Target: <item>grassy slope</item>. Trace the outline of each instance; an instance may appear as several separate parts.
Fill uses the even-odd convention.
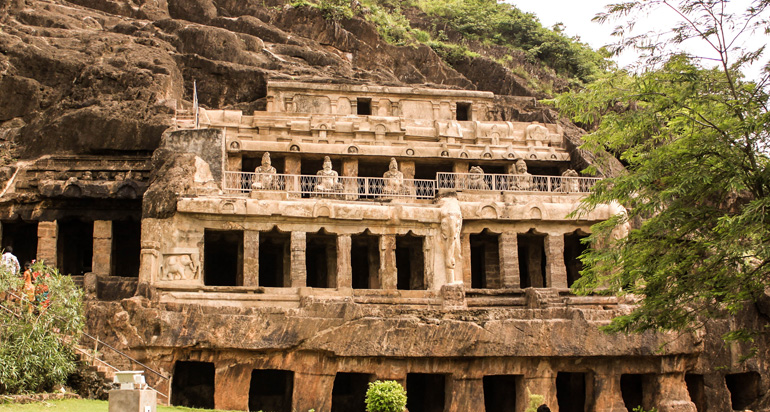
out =
[[[71,399],[67,400],[31,403],[27,404],[0,404],[0,412],[40,412],[44,411],[67,412],[108,412],[108,402],[106,401],[79,399]],[[213,410],[185,408],[183,407],[168,407],[159,405],[156,412],[194,412],[199,411],[214,412]]]

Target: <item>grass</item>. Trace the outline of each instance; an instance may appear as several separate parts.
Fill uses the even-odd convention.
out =
[[[108,401],[81,399],[69,399],[63,400],[40,402],[24,404],[0,404],[0,412],[40,412],[44,411],[61,412],[108,412]],[[172,407],[157,405],[157,412],[217,412],[213,410],[203,409],[195,409],[183,407]]]

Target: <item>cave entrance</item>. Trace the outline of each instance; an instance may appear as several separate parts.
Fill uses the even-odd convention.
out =
[[[112,264],[111,273],[113,276],[136,277],[139,275],[141,243],[141,222],[131,219],[131,220],[112,221],[112,241],[111,250]]]
[[[582,240],[588,236],[580,233],[580,231],[564,234],[564,261],[566,266],[568,287],[571,287],[576,280],[580,278],[580,272],[583,268],[582,262],[580,261],[579,256],[587,249],[587,245],[582,243]]]
[[[732,410],[742,410],[746,409],[760,397],[760,375],[756,372],[748,372],[744,373],[729,374],[725,375],[725,382],[729,391],[731,396]]]
[[[629,412],[640,406],[645,407],[644,403],[645,395],[645,375],[641,374],[622,374],[620,380],[621,392],[624,404]]]
[[[208,286],[243,286],[243,230],[231,231],[204,229],[204,284]]]
[[[697,411],[701,412],[705,411],[705,402],[706,396],[705,391],[704,376],[700,374],[685,374],[685,381],[691,401],[695,404]]]
[[[280,232],[276,229],[271,231],[260,233],[259,252],[259,286],[270,287],[286,287],[290,285],[290,234]]]
[[[336,244],[337,236],[329,234],[322,230],[317,233],[307,233],[306,238],[306,262],[307,286],[317,288],[335,288],[337,276],[337,246]]]
[[[292,412],[292,400],[294,375],[292,371],[282,370],[262,369],[256,369],[252,371],[249,392],[249,397],[248,406],[250,411]]]
[[[556,380],[557,399],[560,412],[584,412],[586,404],[586,373],[558,372]]]
[[[519,409],[516,402],[517,390],[518,385],[521,379],[520,375],[492,375],[483,377],[484,404],[486,412],[504,412],[515,411]]]
[[[372,377],[370,374],[360,373],[348,373],[338,372],[335,377],[332,392],[332,403],[331,412],[366,412],[365,399],[369,383]]]
[[[93,245],[93,221],[85,221],[77,219],[68,219],[58,221],[57,252],[57,261],[59,269],[63,274],[76,275],[82,275],[92,270]]]
[[[546,265],[545,246],[544,248],[545,235],[535,233],[533,229],[528,232],[517,235],[521,289],[522,288],[532,287],[537,288],[543,288],[547,286],[545,281]]]
[[[186,361],[176,361],[171,384],[171,405],[195,408],[214,409],[215,373],[215,367],[213,363],[208,362]]]
[[[6,250],[10,245],[13,249],[13,253],[19,261],[22,271],[26,263],[36,259],[38,238],[37,229],[38,225],[36,221],[28,221],[17,220],[13,221],[2,221],[2,249]]]
[[[502,287],[500,276],[499,241],[499,235],[494,234],[485,229],[482,233],[470,235],[471,256],[471,288],[498,288]]]
[[[396,255],[397,277],[397,289],[402,290],[426,290],[424,271],[424,265],[423,246],[424,238],[419,236],[415,236],[410,233],[409,234],[396,236]]]
[[[379,247],[379,237],[373,235],[367,231],[362,234],[351,236],[351,257],[352,279],[352,287],[355,289],[376,289],[380,287],[379,280],[379,268],[380,264]]]
[[[439,374],[409,373],[407,376],[407,409],[411,412],[443,412],[445,403],[446,392],[445,385],[445,375]]]

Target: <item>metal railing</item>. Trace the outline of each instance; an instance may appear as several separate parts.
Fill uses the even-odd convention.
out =
[[[550,176],[500,174],[472,173],[452,173],[438,172],[436,181],[438,189],[450,189],[470,191],[523,192],[577,193],[588,193],[600,178],[582,177]]]
[[[374,199],[407,198],[428,199],[436,197],[435,180],[415,179],[387,178],[333,176],[274,174],[267,174],[244,172],[225,172],[223,188],[225,192],[234,193],[249,193],[253,191],[282,192],[298,194],[302,197],[322,197],[348,199]]]

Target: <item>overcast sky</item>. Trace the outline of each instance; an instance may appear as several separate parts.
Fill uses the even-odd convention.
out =
[[[604,24],[595,23],[590,20],[598,13],[605,11],[604,6],[611,3],[619,3],[619,0],[505,0],[524,11],[534,13],[545,27],[551,28],[555,23],[563,23],[566,27],[565,32],[570,36],[579,36],[581,40],[595,49],[614,42],[615,38],[610,35],[619,22],[608,22]],[[639,21],[635,29],[635,33],[650,31],[664,31],[670,29],[679,18],[671,9],[660,7],[652,13]],[[688,51],[704,56],[714,55],[714,51],[709,49],[706,45],[699,41],[693,41],[687,44]],[[636,56],[631,52],[627,52],[615,59],[621,68],[636,61]],[[751,0],[733,0],[728,5],[738,10],[745,9]],[[768,40],[766,36],[757,35],[745,37],[752,40],[755,46],[761,45]],[[751,77],[757,76],[761,64],[757,64],[751,70]],[[761,61],[767,61],[767,53]]]

